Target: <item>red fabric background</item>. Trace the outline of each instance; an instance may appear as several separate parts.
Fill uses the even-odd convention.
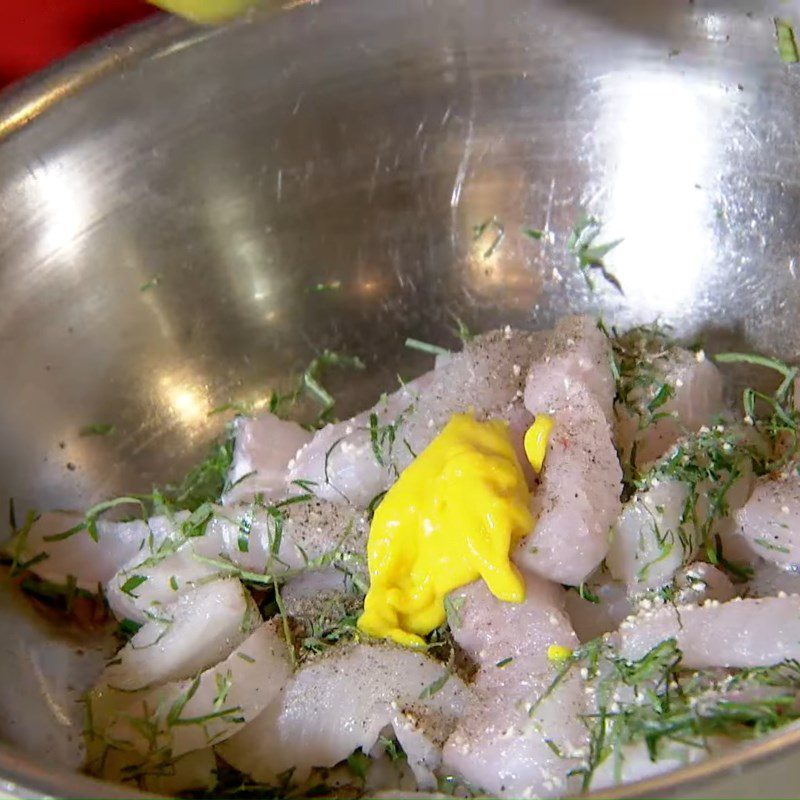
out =
[[[0,0],[0,86],[4,86],[36,70],[65,55],[83,43],[88,42],[120,26],[143,18],[155,10],[142,0]]]

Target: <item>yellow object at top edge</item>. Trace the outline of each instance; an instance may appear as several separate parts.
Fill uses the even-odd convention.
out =
[[[244,13],[257,0],[149,0],[152,4],[170,12],[202,24],[211,24],[223,22]]]
[[[509,558],[511,547],[533,527],[526,481],[512,445],[507,422],[495,419],[480,423],[468,414],[456,414],[428,447],[405,469],[376,510],[369,535],[368,559],[371,584],[358,625],[363,632],[410,646],[424,646],[423,637],[445,621],[444,597],[451,591],[482,577],[495,597],[508,602],[522,602],[525,593],[523,580]]]

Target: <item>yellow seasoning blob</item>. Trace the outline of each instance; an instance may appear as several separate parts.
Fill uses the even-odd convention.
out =
[[[548,647],[547,656],[549,661],[555,664],[562,663],[566,661],[572,657],[573,651],[569,648],[565,646],[552,644]]]
[[[534,422],[527,431],[524,437],[524,447],[526,455],[531,465],[537,474],[541,472],[546,454],[549,436],[554,426],[554,420],[549,416],[542,414],[537,414]]]
[[[503,601],[522,602],[525,593],[523,580],[509,559],[510,547],[531,530],[533,522],[528,506],[529,497],[525,478],[512,446],[507,423],[498,419],[480,423],[469,414],[454,415],[442,431],[404,471],[377,508],[368,537],[368,560],[371,584],[358,625],[362,632],[410,646],[423,646],[425,635],[446,621],[444,599],[448,592],[482,577],[493,594]]]

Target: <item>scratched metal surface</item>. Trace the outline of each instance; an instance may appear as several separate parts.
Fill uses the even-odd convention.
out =
[[[207,412],[223,402],[262,395],[324,347],[360,354],[370,365],[365,374],[332,377],[344,412],[371,401],[397,375],[421,371],[427,360],[402,348],[406,335],[454,345],[452,313],[477,329],[504,324],[544,327],[566,311],[596,311],[620,325],[661,317],[688,338],[703,333],[713,347],[737,342],[791,359],[800,356],[798,257],[800,197],[800,70],[781,63],[774,49],[773,14],[800,19],[798,3],[631,0],[330,0],[269,7],[253,18],[212,32],[171,20],[132,29],[0,98],[0,501],[14,495],[18,506],[63,507],[142,488],[179,473],[200,454],[225,421]],[[32,642],[29,647],[0,647],[2,682],[21,691],[1,694],[2,739],[25,747],[32,759],[0,746],[0,785],[67,796],[111,793],[57,772],[78,757],[53,732],[65,732],[53,709],[66,703],[31,688],[25,660],[44,640],[5,599],[0,638]],[[585,210],[604,220],[603,240],[624,239],[607,259],[625,294],[601,280],[591,293],[564,249],[568,230]],[[695,771],[694,796],[792,795],[793,757],[730,779]],[[78,428],[92,422],[114,422],[119,432],[111,438],[80,438]],[[523,227],[548,228],[553,242],[537,243],[522,234]],[[689,791],[663,783],[638,789],[662,795]],[[473,228],[491,218],[498,222],[476,241]],[[325,282],[340,282],[336,292],[307,291]],[[761,755],[774,755],[780,743],[762,745]]]

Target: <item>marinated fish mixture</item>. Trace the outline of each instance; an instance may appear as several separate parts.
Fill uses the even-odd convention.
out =
[[[658,325],[618,333],[591,319],[572,316],[545,333],[503,329],[466,339],[462,352],[439,352],[434,369],[381,397],[375,406],[347,420],[307,428],[281,417],[276,397],[271,411],[236,416],[230,439],[178,489],[110,500],[81,513],[29,514],[10,545],[11,573],[73,599],[103,595],[124,642],[86,697],[86,771],[156,792],[222,796],[372,795],[389,789],[436,791],[459,796],[558,797],[648,777],[727,750],[790,723],[800,715],[800,491],[796,368],[759,356],[729,353],[713,357],[678,345]],[[761,369],[777,388],[728,397],[723,374],[736,362]]]

